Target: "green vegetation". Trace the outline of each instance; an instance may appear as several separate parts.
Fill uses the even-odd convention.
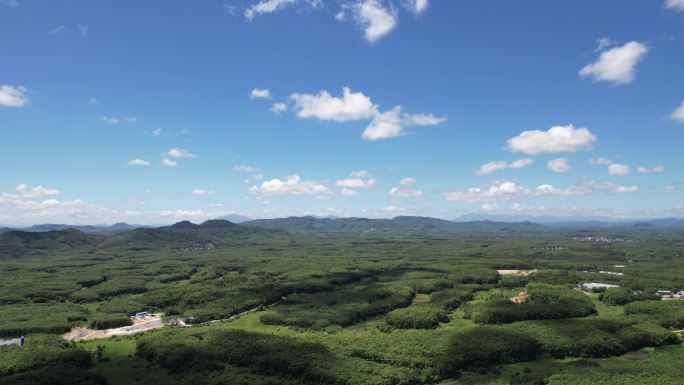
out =
[[[527,288],[527,296],[522,303],[516,303],[507,298],[498,298],[481,301],[471,302],[465,309],[465,317],[471,319],[477,323],[510,323],[518,321],[531,320],[558,319],[588,316],[597,313],[592,300],[581,292],[565,287],[561,287],[539,284],[529,284]]]
[[[221,220],[195,225],[185,222],[162,228],[91,234],[70,230],[26,234],[12,231],[0,233],[0,337],[27,336],[27,346],[0,346],[0,384],[124,384],[147,383],[214,385],[225,384],[437,384],[457,380],[465,384],[497,385],[681,383],[682,371],[676,363],[684,357],[684,349],[676,331],[684,327],[684,301],[656,301],[656,290],[684,290],[684,230],[676,228],[562,229],[528,224],[454,223],[424,218],[401,217],[393,220],[346,219],[341,221],[297,217],[238,226]],[[75,326],[102,329],[130,325],[130,315],[143,310],[181,317],[194,326],[157,330],[138,335],[74,343],[64,342],[59,336]],[[606,282],[621,287],[590,295],[575,288],[580,282]],[[630,241],[609,243],[572,240],[578,235],[625,239]],[[539,270],[531,275],[499,275],[496,270]],[[598,273],[618,269],[625,275],[619,276]]]

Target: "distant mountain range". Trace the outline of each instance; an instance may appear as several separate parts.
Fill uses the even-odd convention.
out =
[[[134,229],[144,226],[135,225],[131,225],[121,222],[111,225],[78,225],[56,224],[39,224],[24,228],[14,228],[15,230],[19,230],[27,232],[44,232],[71,229],[78,230],[84,233],[111,233],[125,231]]]
[[[315,234],[332,234],[330,233],[365,235],[385,234],[396,235],[441,235],[452,234],[457,232],[477,230],[493,230],[502,231],[523,228],[542,227],[528,222],[522,223],[473,222],[465,224],[436,218],[409,216],[401,216],[390,219],[344,218],[325,218],[310,216],[296,217],[254,220],[242,223],[243,226],[256,227],[281,230],[292,233]]]
[[[513,215],[466,214],[455,219],[454,222],[460,222],[485,221],[514,223],[521,222],[532,222],[548,226],[561,227],[623,227],[684,227],[684,218],[639,219],[619,219],[607,217],[564,216],[535,216]]]
[[[565,233],[567,229],[615,228],[619,229],[632,228],[638,231],[645,229],[675,229],[678,235],[684,228],[684,219],[671,218],[636,221],[620,221],[550,222],[542,224],[521,220],[525,217],[487,217],[500,221],[484,220],[460,222],[425,217],[401,216],[389,219],[347,218],[325,218],[306,216],[282,218],[251,220],[238,224],[220,219],[210,220],[198,225],[185,221],[168,226],[154,227],[137,227],[121,223],[109,226],[76,226],[49,224],[32,226],[23,230],[5,229],[0,231],[0,259],[19,258],[25,255],[48,254],[59,251],[95,252],[102,251],[109,253],[122,251],[169,250],[198,251],[236,245],[254,247],[271,244],[274,239],[289,237],[293,234],[364,237],[383,236],[399,237],[404,236],[433,237],[466,236],[474,232],[489,233],[496,237],[558,231]],[[462,218],[458,220],[471,219],[475,217]],[[518,220],[508,222],[501,219]]]
[[[252,220],[252,218],[237,214],[231,214],[216,218],[217,219],[229,221],[238,224]]]

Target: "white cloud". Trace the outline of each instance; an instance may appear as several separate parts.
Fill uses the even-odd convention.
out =
[[[475,187],[459,191],[451,191],[443,192],[442,194],[445,199],[449,201],[460,201],[472,203],[479,203],[497,200],[506,200],[525,194],[527,190],[524,188],[511,181],[495,181],[487,188]]]
[[[67,28],[63,25],[60,25],[54,28],[50,31],[53,34],[57,34],[61,32]]]
[[[318,196],[329,195],[331,193],[327,186],[321,182],[315,181],[309,181],[303,180],[297,175],[288,175],[281,179],[276,178],[262,182],[261,186],[252,186],[249,191],[251,193],[260,197],[291,195],[311,195]]]
[[[334,97],[324,90],[315,95],[295,93],[290,96],[294,103],[294,108],[297,112],[297,116],[301,118],[313,118],[326,121],[345,122],[349,121],[369,119],[376,113],[376,107],[371,101],[369,97],[360,92],[353,93],[348,87],[343,87],[343,97]]]
[[[492,161],[480,166],[480,167],[473,172],[479,176],[487,175],[498,171],[510,168],[515,169],[520,169],[528,166],[534,163],[534,159],[526,158],[524,159],[520,159],[510,163],[510,164],[504,161]]]
[[[563,173],[569,171],[570,167],[568,158],[557,158],[552,160],[551,160],[547,163],[547,167],[552,171],[558,173]]]
[[[589,163],[595,165],[609,165],[613,163],[613,161],[609,159],[600,157],[598,158],[591,158],[589,159]]]
[[[1,85],[0,90],[0,106],[13,107],[24,107],[28,100],[26,96],[27,90],[25,87],[21,86]]]
[[[627,165],[614,163],[614,164],[609,165],[608,168],[609,175],[620,176],[624,176],[630,174],[631,170],[629,166]]]
[[[203,196],[216,194],[214,190],[206,190],[197,188],[192,191],[192,195],[199,196]]]
[[[288,110],[288,107],[286,103],[280,102],[275,102],[277,103],[273,103],[269,110],[270,111],[277,114],[280,114]]]
[[[160,136],[163,130],[161,129],[163,128],[157,128],[153,130],[153,134],[156,136]]]
[[[416,181],[416,179],[412,177],[405,177],[407,178],[403,178],[400,182],[400,185],[407,186],[409,186],[415,183]]]
[[[169,158],[163,158],[162,161],[162,165],[169,167],[173,167],[177,166],[177,161],[174,160]]]
[[[672,119],[680,123],[684,123],[684,102],[682,102],[682,103],[678,108],[674,110],[670,116],[671,118]],[[0,104],[2,104],[1,101]]]
[[[92,96],[89,100],[89,104],[94,105],[99,105],[100,103],[101,102],[97,99],[93,97]]]
[[[3,2],[5,3],[4,4],[8,6],[13,8],[17,8],[19,5],[18,1],[16,0],[7,0]]]
[[[129,160],[129,165],[140,166],[147,166],[151,163],[150,162],[143,159],[137,158],[130,161]]]
[[[586,128],[576,128],[571,124],[566,126],[555,126],[546,131],[535,130],[525,131],[519,135],[508,140],[505,148],[510,151],[516,152],[520,152],[533,155],[544,153],[569,152],[574,152],[591,149],[596,141],[597,137]]]
[[[29,189],[27,184],[23,183],[16,186],[15,190],[22,196],[20,197],[29,198],[37,198],[47,196],[57,195],[60,193],[59,190],[52,188],[46,188],[41,185],[39,185]]]
[[[407,210],[408,209],[399,207],[391,205],[384,208],[383,207],[383,211],[391,213],[406,212]]]
[[[596,81],[610,81],[617,85],[626,84],[630,83],[634,80],[636,71],[636,66],[645,56],[649,50],[647,46],[639,42],[631,41],[622,46],[609,49],[602,52],[598,61],[587,65],[580,70],[579,74],[583,77],[591,76]]]
[[[306,119],[312,118],[325,121],[334,121],[338,123],[371,119],[370,123],[362,134],[362,138],[369,140],[375,140],[389,138],[403,135],[405,127],[417,125],[418,126],[436,125],[445,122],[446,118],[428,114],[409,114],[401,112],[403,107],[399,106],[381,113],[379,106],[373,103],[369,97],[360,92],[352,92],[348,87],[344,87],[342,97],[336,97],[324,90],[316,94],[308,94],[294,93],[290,97],[294,104],[293,108],[298,117]]]
[[[251,6],[245,10],[244,15],[248,20],[252,20],[255,16],[259,14],[272,13],[284,8],[290,5],[294,4],[299,0],[262,0],[257,3]]]
[[[87,36],[89,31],[89,27],[87,26],[82,25],[78,25],[77,27],[79,30],[82,36]]]
[[[598,39],[597,40],[597,47],[594,52],[599,52],[612,45],[613,43],[611,39],[606,37]]]
[[[637,168],[637,172],[640,173],[663,173],[666,171],[665,167],[661,166],[657,166],[650,168],[641,166]]]
[[[247,8],[244,13],[246,18],[251,21],[256,15],[271,13],[281,10],[291,5],[294,5],[300,3],[305,3],[312,8],[318,8],[323,6],[323,0],[260,0],[259,2]],[[224,4],[224,8],[228,13],[232,13],[232,9]]]
[[[508,163],[504,161],[492,161],[480,166],[479,168],[474,171],[475,174],[480,176],[490,174],[502,170],[506,169],[508,167]]]
[[[406,0],[405,5],[408,9],[416,14],[420,14],[426,11],[429,4],[429,0]]]
[[[354,171],[349,175],[353,177],[366,178],[370,177],[370,174],[365,170],[358,170]]]
[[[368,177],[370,176],[367,171],[363,170],[355,171],[351,173],[349,178],[338,180],[336,181],[336,185],[340,187],[351,188],[357,189],[360,188],[370,188],[374,186],[376,182],[376,180]]]
[[[630,193],[638,190],[638,186],[634,185],[629,186],[619,185],[609,182],[585,181],[578,185],[574,185],[564,188],[557,188],[549,184],[538,185],[534,191],[534,195],[543,196],[573,196],[586,195],[593,191],[601,191],[609,193]]]
[[[371,122],[362,133],[362,138],[369,140],[376,140],[390,138],[404,135],[404,128],[408,126],[416,125],[420,126],[437,125],[447,120],[443,117],[439,117],[429,114],[418,114],[412,115],[401,112],[402,106],[397,106],[393,109],[380,113],[376,113]]]
[[[358,196],[359,194],[360,193],[355,190],[354,190],[347,188],[343,188],[341,192],[342,195],[349,196]]]
[[[514,169],[519,169],[524,168],[534,163],[534,160],[529,158],[523,158],[525,159],[520,159],[510,163],[507,167]]]
[[[370,188],[374,186],[376,182],[375,179],[350,178],[349,178],[345,179],[337,180],[336,185],[340,187],[357,188]]]
[[[137,122],[137,118],[135,117],[131,117],[123,116],[119,117],[112,115],[110,116],[102,116],[100,117],[100,121],[110,125],[115,125],[123,122],[124,123],[133,123]]]
[[[416,197],[420,196],[424,193],[420,190],[419,190],[408,188],[400,188],[394,187],[389,191],[389,195],[393,197],[401,198],[405,198]]]
[[[272,96],[269,89],[263,89],[255,88],[250,92],[250,97],[252,100],[257,99],[270,99],[273,97]]]
[[[168,151],[168,156],[174,158],[195,158],[198,157],[194,154],[185,149],[177,148],[173,148]]]
[[[255,166],[243,165],[234,165],[233,170],[237,172],[248,173],[257,173],[261,170],[260,167]]]
[[[360,0],[349,7],[354,18],[363,30],[365,39],[370,43],[374,43],[394,29],[398,23],[397,15],[395,10],[386,8],[377,0]]]
[[[684,0],[666,0],[665,2],[665,6],[669,9],[671,9],[679,11],[684,11]]]

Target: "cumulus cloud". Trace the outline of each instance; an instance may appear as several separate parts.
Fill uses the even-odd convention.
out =
[[[273,103],[269,109],[269,111],[274,113],[277,114],[281,114],[289,109],[286,103],[280,102],[275,102],[277,103]]]
[[[244,15],[248,20],[252,20],[256,15],[275,12],[298,2],[298,0],[262,0],[257,3],[251,6],[245,10]]]
[[[420,190],[408,188],[402,188],[394,187],[390,189],[389,194],[390,196],[398,198],[408,198],[421,196],[424,193]]]
[[[351,188],[356,189],[361,188],[365,189],[375,186],[376,180],[369,177],[369,174],[364,170],[359,171],[355,171],[351,173],[349,178],[341,179],[336,181],[336,185],[339,187]]]
[[[474,171],[475,174],[480,176],[490,174],[495,172],[506,169],[508,167],[508,163],[504,161],[492,161],[482,165]]]
[[[348,188],[344,188],[341,190],[341,194],[347,196],[358,196],[359,194],[360,193],[355,190],[353,190]]]
[[[398,24],[398,18],[396,12],[393,8],[386,8],[379,0],[360,0],[355,3],[344,6],[352,15],[354,19],[363,31],[365,39],[369,42],[374,43],[392,31]],[[335,17],[339,20],[344,20],[345,16],[344,12]]]
[[[640,42],[632,41],[622,46],[603,51],[597,61],[589,64],[582,68],[579,73],[581,77],[592,77],[594,81],[608,81],[618,85],[631,83],[635,77],[637,64],[643,59],[649,50],[647,46]]]
[[[664,173],[666,170],[664,166],[655,166],[651,168],[641,166],[637,168],[637,172],[640,173]]]
[[[415,183],[416,181],[416,179],[412,177],[408,177],[404,178],[400,181],[400,185],[405,186],[409,186]]]
[[[666,0],[665,3],[666,8],[671,9],[678,11],[684,11],[684,0]]]
[[[344,122],[364,120],[370,119],[370,123],[362,133],[362,138],[369,140],[379,140],[404,135],[404,128],[410,126],[422,126],[435,125],[445,122],[446,118],[436,116],[432,114],[409,114],[402,112],[402,106],[397,106],[390,110],[381,112],[379,106],[372,102],[370,98],[361,92],[352,92],[350,88],[344,86],[342,97],[337,97],[324,90],[316,94],[293,93],[290,97],[294,104],[293,109],[299,118],[310,119],[316,119],[325,121]]]
[[[319,196],[330,195],[331,193],[329,189],[324,183],[311,180],[303,180],[297,175],[289,175],[281,179],[276,178],[262,182],[259,186],[255,185],[250,188],[250,193],[261,197],[291,195],[310,195]]]
[[[598,138],[586,128],[576,128],[572,125],[558,126],[551,127],[548,131],[532,130],[523,132],[519,135],[508,140],[505,148],[510,151],[524,153],[534,155],[543,153],[574,152],[591,149]]]
[[[343,122],[368,119],[375,115],[377,109],[369,97],[360,92],[352,92],[349,87],[344,87],[342,97],[335,97],[324,90],[316,94],[305,94],[295,93],[290,96],[294,103],[294,108],[297,112],[298,117],[307,119],[312,118],[327,121]]]
[[[169,167],[173,167],[177,166],[177,161],[174,160],[169,158],[163,158],[162,161],[162,165]]]
[[[494,181],[489,187],[474,187],[464,190],[460,190],[441,192],[445,200],[452,201],[458,201],[470,203],[490,203],[500,201],[505,201],[522,199],[526,197],[545,196],[576,196],[585,195],[597,191],[611,194],[618,193],[631,193],[638,190],[638,186],[634,185],[620,185],[610,182],[600,182],[588,180],[576,185],[572,185],[562,188],[556,187],[550,184],[542,184],[533,189],[527,188],[516,183],[515,181]]]
[[[147,166],[151,163],[150,162],[140,158],[136,158],[129,161],[129,165],[138,166]]]
[[[405,5],[408,9],[416,14],[420,14],[426,11],[429,4],[429,0],[406,0]]]
[[[627,165],[614,163],[610,165],[609,164],[608,169],[609,175],[620,176],[624,176],[630,174],[631,170],[629,166]]]
[[[192,195],[199,196],[203,196],[216,194],[214,190],[209,190],[201,189],[197,188],[192,191]]]
[[[547,167],[552,171],[558,173],[562,173],[566,172],[570,170],[569,160],[566,158],[557,158],[552,160],[551,160],[547,163]]]
[[[420,114],[414,115],[403,113],[401,106],[396,106],[394,109],[380,113],[376,113],[371,122],[362,133],[362,138],[368,140],[376,140],[390,138],[400,136],[405,134],[404,129],[406,127],[416,125],[420,126],[435,125],[443,123],[447,119],[443,117],[439,117],[429,114]]]
[[[473,187],[466,190],[448,191],[442,193],[443,197],[449,201],[459,201],[471,203],[479,203],[488,202],[496,200],[506,200],[528,193],[526,189],[512,181],[504,181],[506,180],[493,182],[488,188],[478,187]]]
[[[474,173],[479,176],[487,175],[498,171],[510,168],[513,169],[520,169],[528,166],[534,163],[534,159],[526,158],[524,159],[520,159],[513,162],[509,163],[505,161],[492,161],[482,165],[475,170]]]
[[[25,87],[21,86],[1,85],[0,90],[0,106],[11,107],[15,107],[19,108],[24,107],[28,100],[26,96],[27,90]]]
[[[619,185],[609,182],[586,181],[577,185],[573,185],[563,188],[556,188],[555,186],[548,184],[538,185],[534,191],[534,195],[543,196],[570,196],[585,195],[590,193],[593,191],[601,191],[609,193],[630,193],[638,190],[638,186],[634,185],[629,186]]]
[[[57,195],[60,193],[59,190],[52,188],[46,188],[41,185],[36,186],[30,189],[27,184],[23,183],[16,186],[15,190],[22,196],[20,197],[29,198],[40,198],[40,197]]]
[[[590,164],[599,165],[609,165],[613,163],[613,161],[609,159],[601,157],[597,158],[590,158],[589,161]]]
[[[169,157],[174,158],[196,158],[197,156],[189,151],[185,149],[177,148],[172,148],[167,153]]]
[[[248,173],[257,173],[261,170],[260,167],[255,166],[243,165],[234,165],[233,170],[237,172]]]
[[[682,103],[678,108],[674,110],[670,116],[673,120],[680,123],[684,123],[684,102],[682,102]],[[0,104],[2,104],[1,101]]]
[[[257,99],[270,99],[273,97],[272,96],[269,89],[263,89],[255,88],[250,92],[250,97],[252,100]]]

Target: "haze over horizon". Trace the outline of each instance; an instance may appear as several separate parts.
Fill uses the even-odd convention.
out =
[[[101,223],[167,224],[185,220],[197,222],[236,213],[255,219],[305,215],[382,218],[407,215],[454,219],[465,214],[527,216],[642,218],[684,217],[682,142],[684,133],[684,49],[684,2],[678,0],[577,2],[465,2],[414,0],[323,1],[319,0],[167,1],[96,3],[79,0],[70,8],[51,1],[0,0],[0,39],[4,54],[0,74],[0,224],[20,226],[42,223],[92,224]]]

